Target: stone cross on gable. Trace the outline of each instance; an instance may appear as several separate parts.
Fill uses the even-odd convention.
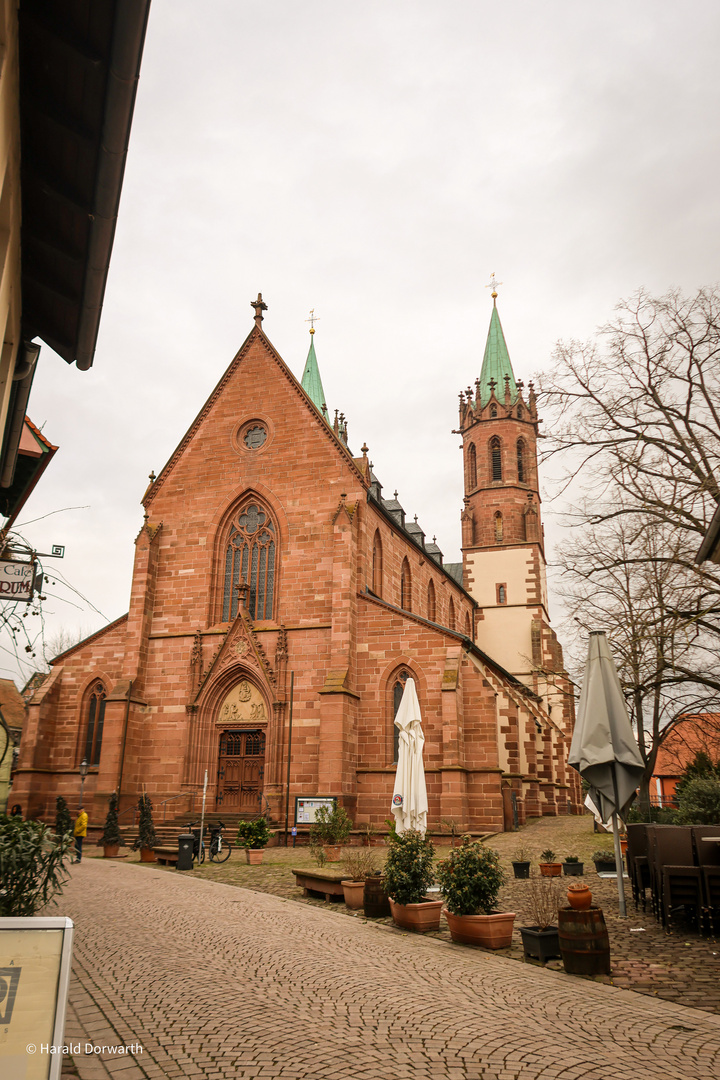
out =
[[[257,327],[261,329],[261,324],[263,320],[262,312],[268,308],[267,304],[263,301],[261,293],[259,291],[257,300],[252,302],[251,305],[255,310],[254,322]]]

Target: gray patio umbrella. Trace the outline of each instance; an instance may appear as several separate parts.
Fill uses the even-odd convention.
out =
[[[644,763],[633,732],[617,672],[604,632],[591,632],[589,642],[588,654],[576,722],[568,759],[570,765],[577,770],[590,786],[590,797],[604,822],[612,820],[621,917],[626,915],[622,862],[617,817],[624,819],[644,770]]]

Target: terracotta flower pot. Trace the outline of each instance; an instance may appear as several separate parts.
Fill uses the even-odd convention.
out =
[[[567,892],[567,897],[570,907],[576,910],[586,910],[590,908],[592,903],[592,894],[589,887],[586,885],[581,888],[577,886],[569,888]]]
[[[246,858],[247,864],[257,865],[261,864],[263,860],[263,848],[245,848]]]
[[[548,876],[553,877],[562,875],[562,863],[558,862],[551,862],[549,863],[540,863],[539,865],[541,876]]]
[[[119,853],[119,847],[118,843],[113,845],[103,845],[103,858],[116,858]]]
[[[453,941],[465,944],[478,945],[488,949],[500,949],[510,947],[512,940],[512,936],[515,913],[495,913],[488,915],[454,915],[445,908],[444,911]]]
[[[140,848],[141,861],[149,863],[153,863],[156,862],[156,857],[155,852],[153,848]]]
[[[343,888],[344,898],[345,905],[350,909],[355,910],[363,908],[364,896],[364,880],[358,881],[346,880],[342,880],[341,884]]]
[[[443,904],[442,900],[428,900],[417,903],[402,905],[390,898],[390,906],[393,919],[396,924],[402,928],[419,932],[427,932],[439,929],[441,915]]]
[[[327,845],[323,845],[323,851],[328,862],[338,862],[342,857],[342,853],[343,849],[342,845]]]

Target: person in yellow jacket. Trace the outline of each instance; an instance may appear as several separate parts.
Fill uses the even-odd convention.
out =
[[[75,856],[74,861],[80,864],[82,856],[82,851],[83,839],[87,836],[88,819],[88,815],[81,805],[74,827],[75,847]]]

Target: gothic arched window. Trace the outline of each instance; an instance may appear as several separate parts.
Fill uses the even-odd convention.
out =
[[[501,443],[499,437],[494,437],[490,440],[489,449],[490,447],[491,470],[492,481],[502,481],[502,462]]]
[[[392,679],[392,716],[393,738],[393,762],[397,762],[399,750],[399,730],[394,723],[394,721],[401,703],[407,679],[411,676],[411,672],[405,668],[401,668],[395,674]]]
[[[377,597],[382,597],[383,555],[381,538],[378,531],[376,531],[373,542],[372,567],[372,590]]]
[[[467,461],[468,481],[468,490],[474,490],[477,486],[477,471],[476,450],[475,445],[471,443],[468,449]]]
[[[470,638],[472,637],[472,629],[470,616],[469,612],[466,612],[465,619],[465,635]]]
[[[411,602],[411,577],[409,564],[407,558],[404,558],[402,566],[400,588],[400,607],[408,611],[412,611]]]
[[[493,404],[490,409],[490,418],[497,418],[497,407]]]
[[[517,463],[518,481],[524,483],[526,479],[525,454],[525,441],[522,439],[518,439],[517,444]]]
[[[224,592],[223,597],[223,621],[234,619],[238,610],[238,586],[242,579],[248,586],[246,608],[253,619],[272,619],[275,587],[276,555],[276,529],[268,511],[254,498],[242,506],[232,524],[225,554]]]
[[[500,544],[503,540],[503,518],[502,513],[498,511],[495,513],[494,520],[494,526],[495,542]]]
[[[450,629],[455,630],[456,626],[455,607],[453,600],[451,596],[449,603],[448,620],[448,625]]]
[[[436,600],[434,584],[432,580],[429,581],[427,593],[427,617],[429,621],[436,622]]]
[[[102,682],[98,681],[90,689],[85,711],[86,723],[83,757],[91,767],[99,765],[102,743],[106,694],[105,689]]]

